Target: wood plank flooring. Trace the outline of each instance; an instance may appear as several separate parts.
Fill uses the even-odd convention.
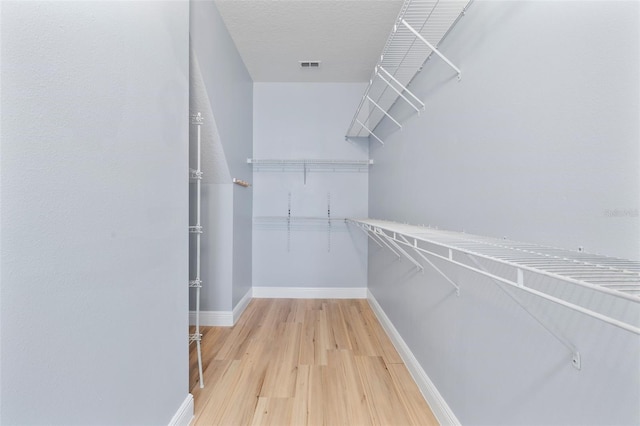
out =
[[[195,417],[193,425],[281,425],[412,425],[429,426],[438,424],[392,344],[365,300],[303,299],[253,299],[235,327],[204,327],[202,345],[205,389],[199,389],[195,344],[190,347],[190,386],[195,402]]]

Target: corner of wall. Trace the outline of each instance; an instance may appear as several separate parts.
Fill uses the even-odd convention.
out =
[[[439,423],[443,425],[459,425],[461,424],[436,387],[413,354],[409,347],[402,338],[400,334],[377,301],[372,292],[368,289],[367,296],[368,302],[385,331],[403,360],[406,366]]]

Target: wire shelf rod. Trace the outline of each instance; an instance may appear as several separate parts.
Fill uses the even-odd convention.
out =
[[[454,1],[432,0],[425,2],[414,0],[405,0],[399,12],[366,88],[347,130],[346,138],[371,135],[365,127],[374,131],[381,120],[387,116],[378,109],[365,109],[367,97],[371,99],[387,113],[400,96],[392,83],[382,80],[379,67],[388,70],[391,77],[397,80],[404,90],[422,68],[433,53],[441,54],[437,49],[438,45],[458,22],[472,1]],[[415,30],[427,43],[418,38],[404,23]]]
[[[384,142],[370,129],[366,126],[359,120],[356,119],[356,122],[369,133],[369,135],[374,137],[377,141],[383,145],[384,145]]]
[[[322,159],[262,159],[248,158],[247,163],[255,166],[266,165],[282,166],[283,165],[333,165],[356,166],[360,166],[364,167],[374,164],[374,160],[370,159],[364,160],[344,160]]]
[[[520,285],[514,282],[493,274],[455,260],[430,251],[420,247],[415,247],[417,250],[453,264],[465,269],[472,271],[520,290],[537,296],[551,302],[599,320],[606,323],[638,335],[640,335],[640,328],[635,326],[599,313],[592,310],[529,287]],[[394,239],[392,235],[387,235],[384,231],[397,234],[396,230],[383,229],[373,224],[375,234],[383,234],[385,239],[392,240]],[[637,298],[630,296],[634,302],[638,302]],[[395,242],[404,243],[400,239]],[[405,234],[412,239],[413,236]],[[355,219],[349,219],[352,223]],[[475,255],[471,253],[464,253],[466,254]],[[544,271],[535,271],[540,272],[544,273]]]
[[[446,63],[457,72],[459,80],[461,77],[461,70],[456,66],[447,58],[435,47],[427,40],[417,31],[403,19],[402,24],[408,29],[419,39],[424,43],[438,56]]]
[[[505,264],[517,269],[521,269],[529,271],[552,278],[578,285],[599,292],[634,302],[640,302],[637,297],[620,292],[608,289],[599,285],[593,284],[578,280],[541,269],[507,261],[490,256],[477,252],[470,251],[460,247],[450,244],[442,243],[426,237],[424,233],[413,233],[410,231],[418,227],[405,225],[399,227],[397,223],[383,221],[366,219],[354,219],[348,218],[347,222],[359,221],[373,226],[377,226],[382,229],[386,227],[390,232],[397,232],[402,233],[411,238],[416,238],[422,242],[438,245],[444,248],[463,253],[468,253],[481,258]],[[393,230],[388,228],[393,227]]]
[[[368,96],[367,95],[367,99],[377,108],[383,113],[395,124],[401,129],[402,129],[402,125],[394,118],[383,108],[374,101]]]

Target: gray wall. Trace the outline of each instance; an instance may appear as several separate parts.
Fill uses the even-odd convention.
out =
[[[224,150],[231,177],[251,181],[251,169],[245,160],[251,156],[253,132],[253,82],[229,34],[213,1],[191,1],[190,28],[192,47],[196,53]],[[232,203],[232,218],[223,226],[233,229],[232,239],[228,240],[226,250],[228,254],[217,252],[221,256],[226,256],[230,262],[223,268],[230,270],[221,272],[203,265],[209,271],[203,271],[204,286],[211,284],[206,282],[207,276],[231,277],[231,282],[222,282],[216,278],[216,288],[203,289],[202,310],[231,310],[250,289],[252,284],[251,266],[252,214],[252,189],[229,184],[232,188],[209,188],[204,190],[221,195],[216,199],[205,199],[209,209],[205,221],[216,221],[219,209],[226,212],[228,203]],[[204,244],[212,249],[221,242],[215,236],[207,235],[205,227]],[[232,298],[220,300],[220,296],[229,293]],[[208,254],[203,251],[203,258]]]
[[[2,64],[1,129],[1,303],[1,388],[0,424],[116,424],[120,425],[167,424],[188,395],[187,298],[188,191],[186,174],[188,158],[188,2],[6,2],[1,7]]]
[[[426,104],[426,112],[407,119],[403,131],[397,131],[388,121],[379,131],[388,140],[384,148],[374,143],[373,157],[378,162],[370,178],[370,216],[514,239],[574,249],[640,260],[640,129],[639,2],[510,1],[478,1],[440,47],[463,72],[462,82],[456,82],[455,73],[437,58],[431,59],[410,87]],[[404,108],[395,112],[400,117],[405,115]],[[411,182],[412,190],[398,190],[407,186]]]
[[[403,132],[393,131],[390,123],[383,123],[377,131],[387,140],[383,148],[372,143],[372,157],[377,161],[369,179],[369,216],[571,248],[634,259],[640,258],[638,205],[640,192],[639,123],[639,2],[596,2],[476,1],[440,47],[463,71],[463,80],[457,83],[454,73],[437,58],[430,60],[410,88],[428,105],[424,114],[407,118]],[[460,270],[443,267],[461,285],[461,297],[427,267],[425,274],[411,272],[412,267],[370,244],[368,286],[462,424],[638,424],[640,420],[640,341],[637,336],[517,293],[542,320],[577,347],[582,356],[582,371],[572,368],[570,352],[493,283]],[[638,305],[620,308],[638,319]],[[605,310],[606,302],[593,295],[591,302]],[[395,115],[409,117],[403,105],[397,105]]]
[[[344,222],[333,221],[330,232],[326,221],[295,223],[289,233],[286,221],[260,220],[261,217],[286,217],[288,213],[288,194],[291,193],[291,216],[296,217],[327,217],[328,197],[330,193],[331,217],[367,217],[367,199],[368,171],[309,171],[305,184],[303,172],[290,170],[260,171],[254,167],[254,223],[253,256],[254,287],[366,287],[366,236],[362,233],[345,226]],[[358,83],[256,83],[254,89],[254,157],[260,159],[317,159],[368,160],[368,144],[347,143],[343,136],[366,85]]]

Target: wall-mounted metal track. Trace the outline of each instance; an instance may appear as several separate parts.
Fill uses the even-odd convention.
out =
[[[393,104],[400,99],[419,113],[426,106],[408,89],[408,85],[433,53],[446,63],[461,78],[461,70],[436,48],[453,26],[463,14],[471,1],[467,0],[406,0],[402,7],[389,37],[346,134],[346,139],[371,136],[379,142],[384,143],[374,132],[377,126],[383,118],[387,117],[396,125],[401,128],[402,124],[388,112]]]

